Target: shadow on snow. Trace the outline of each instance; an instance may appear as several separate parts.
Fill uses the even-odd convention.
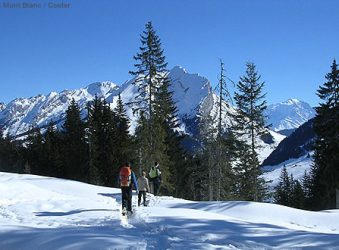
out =
[[[118,218],[88,220],[87,223],[94,226],[78,227],[80,226],[53,228],[32,228],[24,227],[13,230],[7,230],[0,234],[0,249],[16,249],[23,246],[27,249],[57,249],[61,248],[70,249],[102,249],[115,247],[117,248],[146,249],[178,249],[191,248],[195,249],[225,246],[226,247],[267,249],[278,248],[312,248],[316,249],[323,248],[336,248],[339,244],[339,237],[335,234],[326,234],[287,229],[283,227],[260,223],[251,223],[239,221],[235,222],[231,221],[217,219],[208,220],[195,218],[191,219],[185,219],[174,217],[151,217],[152,221],[146,222],[143,218],[137,217],[129,222],[135,227],[129,228],[124,228]],[[43,216],[61,216],[44,214]]]

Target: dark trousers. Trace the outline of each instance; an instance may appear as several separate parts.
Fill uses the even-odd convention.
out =
[[[128,212],[129,211],[132,211],[132,187],[121,187],[122,197],[122,207],[123,209],[126,208]]]
[[[158,177],[157,178],[153,178],[149,180],[153,183],[153,189],[154,195],[158,195],[158,191],[160,186],[160,181]]]
[[[146,191],[139,191],[138,196],[138,206],[140,206],[141,202],[141,197],[143,197],[143,205],[146,206]]]

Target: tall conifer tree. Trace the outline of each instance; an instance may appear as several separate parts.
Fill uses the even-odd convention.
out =
[[[48,175],[51,176],[62,178],[68,178],[70,177],[66,176],[65,169],[65,160],[63,159],[65,156],[64,152],[62,149],[65,145],[64,141],[61,140],[61,137],[60,132],[57,131],[55,127],[52,123],[50,123],[44,135],[45,141],[44,146],[47,158],[48,158]]]
[[[338,65],[334,59],[331,68],[331,72],[325,75],[327,81],[321,86],[319,88],[317,93],[322,102],[316,109],[317,112],[314,123],[314,129],[316,136],[315,146],[314,165],[312,169],[313,183],[312,193],[313,195],[313,209],[327,209],[336,207],[336,192],[339,188],[339,107],[338,103],[339,93],[339,72]]]
[[[249,183],[239,186],[247,186],[250,190],[245,191],[248,193],[253,193],[252,200],[257,201],[262,199],[264,189],[264,181],[260,176],[261,172],[259,167],[259,163],[257,151],[259,147],[256,142],[258,136],[262,135],[265,130],[264,113],[266,106],[266,102],[264,99],[265,95],[263,92],[264,82],[260,82],[261,76],[257,73],[255,65],[252,63],[247,63],[246,66],[247,67],[246,74],[241,78],[237,85],[237,90],[235,94],[235,98],[237,106],[238,115],[236,116],[237,126],[237,130],[243,137],[245,142],[249,139],[249,156],[238,164],[238,168],[244,168],[244,170],[249,171],[248,176],[253,180],[245,180]],[[247,151],[248,149],[245,145],[242,149]],[[241,155],[248,154],[248,152],[242,152]]]
[[[173,186],[170,180],[171,176],[170,169],[172,165],[169,155],[168,147],[165,140],[169,139],[169,133],[168,128],[172,128],[176,126],[175,114],[176,110],[175,106],[172,100],[172,94],[168,89],[170,81],[168,78],[167,65],[163,51],[161,47],[161,42],[150,21],[145,25],[145,30],[141,36],[141,43],[140,52],[134,58],[137,62],[135,65],[137,71],[130,71],[131,74],[136,76],[134,83],[138,88],[139,93],[133,103],[134,112],[138,112],[140,118],[136,134],[139,145],[138,153],[139,155],[139,163],[148,171],[155,161],[159,162],[161,167],[163,184],[162,185],[162,190],[173,191]]]
[[[85,122],[81,120],[81,115],[80,108],[73,98],[66,112],[65,121],[63,125],[64,144],[63,148],[64,158],[64,164],[67,178],[85,181],[87,174],[88,153],[85,135]]]
[[[118,96],[117,104],[114,110],[115,124],[116,129],[115,132],[114,150],[116,156],[114,166],[114,175],[116,179],[117,177],[119,167],[126,163],[128,161],[134,160],[133,152],[134,148],[133,146],[132,139],[129,133],[129,126],[130,122],[125,109],[124,104],[121,98],[120,93]]]

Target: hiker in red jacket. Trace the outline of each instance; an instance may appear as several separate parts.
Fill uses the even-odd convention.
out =
[[[133,213],[132,208],[132,193],[133,185],[137,192],[138,194],[138,186],[136,178],[134,172],[132,171],[129,163],[127,163],[120,169],[119,176],[119,181],[121,189],[122,197],[122,214],[124,215],[127,213],[131,214]]]

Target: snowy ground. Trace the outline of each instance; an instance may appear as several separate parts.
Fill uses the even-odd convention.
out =
[[[38,176],[0,173],[0,249],[154,249],[297,249],[301,248],[314,249],[338,249],[339,243],[339,210],[319,212],[309,212],[272,204],[248,202],[193,202],[167,197],[151,197],[149,207],[136,208],[136,215],[127,221],[120,216],[120,195],[119,190],[95,186],[72,181]]]

